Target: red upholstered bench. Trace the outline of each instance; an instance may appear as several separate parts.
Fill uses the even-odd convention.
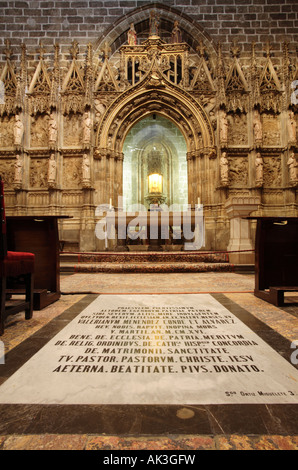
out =
[[[0,274],[1,278],[0,301],[0,335],[4,334],[4,327],[6,318],[10,315],[25,311],[25,318],[28,319],[32,318],[33,310],[34,273],[34,269],[35,255],[31,253],[13,252],[7,251],[6,228],[6,223],[4,197],[4,185],[0,175],[0,207],[1,215],[0,244]],[[25,300],[21,302],[13,303],[9,306],[6,306],[6,297],[7,283],[11,278],[26,286],[25,287]]]
[[[8,251],[5,258],[0,260],[0,268],[1,276],[10,277],[15,277],[23,275],[25,273],[34,273],[34,265],[35,255],[31,253],[14,252]]]

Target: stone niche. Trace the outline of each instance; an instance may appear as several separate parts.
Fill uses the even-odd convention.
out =
[[[64,116],[63,119],[63,142],[65,146],[69,147],[80,146],[82,142],[83,138],[83,116],[78,113],[71,113]]]

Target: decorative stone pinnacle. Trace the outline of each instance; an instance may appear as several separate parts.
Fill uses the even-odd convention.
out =
[[[10,60],[12,53],[11,44],[9,39],[6,39],[5,44],[6,47],[5,48],[4,53],[7,60]]]

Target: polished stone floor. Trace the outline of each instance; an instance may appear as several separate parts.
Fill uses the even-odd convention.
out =
[[[103,406],[55,405],[30,405],[0,405],[0,448],[4,450],[21,449],[43,449],[156,450],[230,450],[234,449],[245,450],[259,449],[270,450],[298,450],[298,405],[207,405],[129,406],[107,405]],[[278,308],[253,296],[254,276],[232,273],[123,274],[83,273],[63,276],[61,280],[61,300],[41,311],[35,312],[31,320],[26,322],[22,313],[9,318],[2,340],[5,346],[5,364],[0,366],[0,385],[33,356],[54,336],[100,294],[192,294],[209,293],[249,327],[288,361],[292,352],[290,344],[298,339],[298,310],[297,297],[288,297],[285,307]]]

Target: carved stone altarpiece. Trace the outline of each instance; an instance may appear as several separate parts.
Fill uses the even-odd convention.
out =
[[[228,197],[249,195],[260,203],[253,208],[269,215],[275,208],[266,202],[271,194],[278,207],[283,204],[286,215],[297,215],[297,122],[298,106],[291,103],[290,84],[298,75],[297,58],[290,54],[288,44],[284,45],[279,65],[272,62],[270,44],[265,44],[262,51],[252,44],[249,58],[242,59],[242,50],[235,41],[231,46],[231,51],[224,53],[220,43],[216,49],[208,36],[202,33],[191,44],[183,39],[187,28],[186,20],[181,24],[172,13],[163,23],[163,10],[157,8],[156,15],[144,10],[144,26],[150,24],[150,31],[143,31],[139,39],[140,28],[132,13],[118,39],[111,42],[109,34],[103,42],[81,47],[74,38],[68,53],[63,58],[58,43],[52,47],[40,45],[38,61],[33,65],[25,46],[20,46],[21,65],[12,63],[12,51],[8,40],[4,52],[6,59],[1,68],[0,77],[5,89],[5,101],[0,106],[0,164],[8,195],[7,213],[30,214],[35,213],[37,200],[44,213],[60,213],[72,215],[73,219],[64,222],[63,229],[81,251],[103,249],[94,234],[96,222],[95,209],[99,204],[116,203],[123,190],[123,147],[127,133],[144,117],[159,115],[175,124],[184,137],[187,150],[185,157],[188,179],[188,203],[195,205],[199,197],[204,207],[206,222],[206,249],[226,249],[229,242],[229,219],[225,204]],[[163,40],[165,23],[169,29]]]

